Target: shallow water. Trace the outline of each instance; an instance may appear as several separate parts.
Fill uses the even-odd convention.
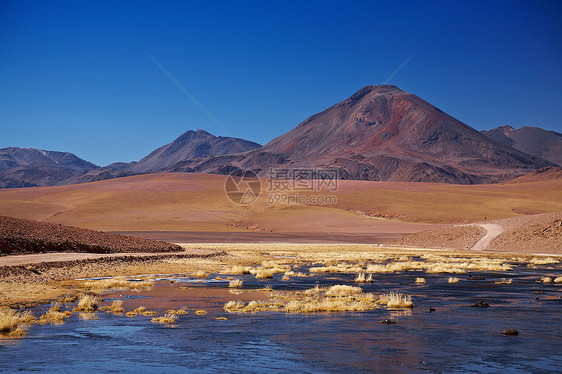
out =
[[[180,315],[174,327],[151,323],[150,317],[138,316],[133,318],[102,312],[95,313],[100,320],[83,321],[77,312],[61,326],[33,325],[24,339],[0,340],[0,371],[87,372],[158,372],[167,373],[202,372],[307,372],[312,373],[374,371],[405,373],[422,371],[437,372],[495,372],[500,373],[559,372],[562,362],[562,284],[536,282],[546,274],[561,274],[562,267],[549,265],[536,268],[517,267],[515,271],[503,273],[472,272],[486,279],[470,280],[466,274],[455,275],[461,280],[456,284],[447,283],[449,275],[412,272],[377,275],[373,283],[360,284],[366,293],[397,291],[413,295],[414,310],[391,310],[384,308],[364,312],[297,314],[274,313],[226,314],[222,307],[227,301],[265,299],[269,293],[262,291],[247,291],[269,285],[276,290],[306,290],[316,285],[353,284],[355,274],[316,274],[310,277],[280,281],[282,273],[266,281],[255,280],[253,275],[234,276],[244,280],[244,293],[232,294],[227,281],[198,282],[188,278],[176,278],[172,285],[165,277],[152,289],[139,292],[117,291],[107,293],[104,300],[121,299],[127,311],[143,305],[162,314],[168,309],[186,308],[188,315]],[[520,336],[502,336],[501,330],[516,328]],[[490,308],[475,308],[470,306],[481,299],[490,304]],[[493,283],[503,277],[514,279],[512,284],[498,285]],[[383,319],[394,319],[398,323],[388,326],[377,322]],[[415,277],[425,277],[427,285],[414,285]],[[207,315],[195,315],[197,309],[207,310]],[[44,306],[35,311],[36,315],[49,308]],[[228,317],[219,321],[214,317]]]

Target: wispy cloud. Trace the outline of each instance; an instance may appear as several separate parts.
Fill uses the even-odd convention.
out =
[[[219,122],[217,118],[210,113],[193,95],[190,91],[185,88],[156,58],[147,52],[148,56],[157,67],[178,87],[205,115],[213,122],[227,135],[232,137],[233,135]]]
[[[383,84],[386,84],[392,80],[398,73],[401,70],[410,62],[417,53],[418,52],[414,52],[405,60],[403,62],[393,73],[389,75],[385,81],[384,80]]]

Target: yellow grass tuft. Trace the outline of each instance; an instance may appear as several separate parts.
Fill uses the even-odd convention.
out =
[[[152,318],[151,321],[151,322],[155,323],[164,324],[172,324],[176,322],[177,318],[177,316],[176,315],[166,314],[164,316]]]
[[[10,308],[0,308],[0,333],[4,334],[8,334],[16,330],[19,324],[24,322],[23,321],[26,317],[20,312],[18,312]]]
[[[239,288],[243,286],[243,281],[241,280],[233,280],[229,282],[229,287],[232,288]]]
[[[198,270],[197,272],[192,273],[192,276],[201,279],[208,278],[209,276],[209,274],[202,270]]]
[[[361,294],[363,292],[361,288],[359,287],[344,285],[334,285],[329,288],[324,294],[328,297],[343,297],[345,296]]]
[[[93,289],[97,290],[112,289],[127,289],[138,290],[152,287],[154,283],[150,281],[129,281],[124,277],[117,277],[113,278],[109,278],[100,280],[85,281],[83,284],[84,287]]]
[[[390,292],[392,293],[380,295],[379,299],[379,303],[386,304],[390,308],[396,309],[405,308],[413,308],[413,304],[411,296],[396,292]]]
[[[185,315],[189,313],[183,309],[180,309],[176,311],[176,314],[179,315]]]
[[[73,310],[75,311],[84,312],[92,312],[96,311],[98,307],[97,302],[98,301],[97,297],[91,295],[85,294],[80,297],[77,307]]]
[[[506,284],[510,284],[512,283],[512,279],[510,279],[502,278],[501,280],[494,282],[495,284],[500,285]]]
[[[528,261],[531,264],[535,265],[539,265],[554,264],[559,263],[559,261],[560,260],[549,257],[545,258],[533,258]]]
[[[449,277],[448,279],[448,283],[457,283],[459,282],[459,278],[455,277]]]
[[[366,281],[365,273],[359,273],[355,279],[355,282],[358,283],[365,283]]]
[[[224,274],[240,274],[238,275],[246,274],[250,274],[250,267],[246,266],[239,265],[235,265],[230,268],[223,271]]]
[[[114,300],[110,306],[109,305],[109,309],[112,313],[119,314],[124,312],[124,308],[122,306],[123,303],[122,300]]]
[[[426,282],[425,278],[417,277],[415,281],[415,284],[426,284]]]
[[[134,317],[138,315],[139,314],[133,311],[130,311],[126,313],[125,312],[125,316],[130,318]]]
[[[546,283],[550,283],[552,282],[552,278],[550,277],[542,277],[541,280],[541,282]]]
[[[207,311],[203,310],[198,310],[194,313],[197,315],[206,315],[207,313]]]
[[[559,276],[555,278],[554,281],[556,283],[562,283],[562,276]]]

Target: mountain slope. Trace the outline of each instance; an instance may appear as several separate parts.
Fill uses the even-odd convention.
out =
[[[510,126],[501,126],[488,131],[482,131],[483,134],[494,140],[512,147],[528,154],[548,160],[562,167],[562,134],[557,132],[545,130],[537,127],[523,127],[516,129]]]
[[[84,160],[71,153],[66,152],[48,151],[38,149],[12,147],[0,149],[0,171],[21,166],[54,166],[66,169],[73,174],[77,174],[87,170],[98,168],[98,166]]]
[[[382,85],[365,87],[347,99],[309,118],[287,133],[273,140],[261,148],[241,155],[234,155],[184,163],[167,169],[169,171],[189,171],[219,173],[227,172],[235,167],[253,168],[263,173],[270,167],[280,166],[303,167],[333,167],[339,169],[341,178],[347,179],[463,183],[485,183],[498,182],[519,176],[541,167],[552,166],[551,162],[531,156],[506,145],[495,142],[416,96],[405,92],[394,86]]]
[[[56,185],[69,178],[86,171],[95,170],[99,167],[80,158],[71,153],[65,152],[48,151],[36,149],[11,147],[9,148],[0,149],[0,188],[10,188],[44,186],[51,186]]]
[[[179,162],[198,158],[214,156],[219,156],[243,152],[261,147],[259,144],[242,139],[231,137],[217,137],[203,130],[200,129],[196,131],[188,131],[183,134],[172,142],[157,149],[133,165],[129,170],[136,173],[155,171],[163,169]]]

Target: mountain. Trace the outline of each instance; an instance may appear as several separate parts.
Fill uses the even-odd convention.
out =
[[[172,142],[155,150],[139,161],[128,163],[118,162],[96,170],[91,170],[64,180],[61,184],[70,184],[85,183],[159,171],[165,171],[172,166],[205,158],[243,152],[261,147],[259,144],[239,138],[215,136],[199,128],[197,131],[188,130]],[[192,169],[182,171],[194,172]]]
[[[547,167],[545,168],[541,168],[533,171],[527,174],[509,181],[509,183],[527,183],[540,182],[554,180],[558,180],[562,179],[562,167]]]
[[[548,160],[562,167],[562,134],[557,132],[545,130],[538,127],[523,127],[516,129],[511,126],[501,126],[488,131],[482,131],[483,134],[494,140],[512,147],[528,154]]]
[[[0,149],[0,171],[20,166],[54,166],[66,169],[73,174],[77,174],[87,170],[98,168],[98,166],[79,158],[74,154],[66,152],[48,151],[31,148],[23,148],[12,147]]]
[[[157,149],[130,167],[128,170],[137,173],[151,172],[160,170],[182,161],[190,160],[204,157],[219,156],[243,152],[261,147],[259,144],[242,139],[231,137],[217,137],[203,130],[199,129],[196,131],[187,131],[172,142]]]
[[[504,144],[496,142],[416,96],[405,92],[393,85],[366,86],[347,99],[307,119],[292,130],[273,140],[261,148],[241,154],[217,157],[180,163],[166,169],[170,171],[191,171],[213,173],[224,173],[237,167],[251,168],[263,173],[270,167],[323,167],[338,168],[341,178],[346,179],[462,183],[492,183],[514,178],[541,167],[552,166],[550,162],[524,153]]]
[[[56,185],[66,179],[86,171],[97,169],[97,166],[78,157],[71,153],[65,152],[47,151],[38,149],[9,147],[9,148],[0,149],[0,188],[12,188]]]

